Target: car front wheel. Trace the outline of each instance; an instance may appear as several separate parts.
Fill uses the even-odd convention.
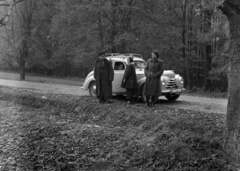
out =
[[[89,92],[90,96],[95,97],[97,96],[96,89],[96,82],[94,81],[92,81],[89,86]]]
[[[180,96],[180,94],[168,94],[164,96],[168,99],[168,100],[173,101],[177,100]]]

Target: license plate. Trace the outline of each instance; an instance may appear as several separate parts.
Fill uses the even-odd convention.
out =
[[[175,94],[179,93],[179,90],[173,90],[170,92],[175,93],[177,93]]]

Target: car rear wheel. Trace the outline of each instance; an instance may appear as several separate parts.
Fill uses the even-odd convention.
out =
[[[180,94],[168,94],[164,96],[168,99],[168,100],[173,101],[177,100],[180,96]]]
[[[90,96],[95,97],[97,96],[96,89],[96,82],[94,81],[92,81],[89,86],[89,92]]]

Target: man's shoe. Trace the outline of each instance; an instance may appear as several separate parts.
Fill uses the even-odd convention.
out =
[[[99,103],[102,104],[106,102],[105,100],[99,100]]]
[[[107,100],[106,103],[113,103],[113,101],[109,100]]]
[[[149,105],[147,106],[152,107],[152,99],[151,101],[150,99],[149,104]]]
[[[150,104],[148,100],[147,102],[147,106],[150,107]]]

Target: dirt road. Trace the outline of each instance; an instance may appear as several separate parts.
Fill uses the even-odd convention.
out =
[[[173,107],[185,109],[202,111],[210,113],[216,113],[225,114],[226,112],[227,104],[227,100],[225,99],[209,98],[184,95],[184,92],[177,101],[173,102],[171,102],[167,101],[164,97],[159,98],[161,99],[157,107],[160,107],[160,105],[169,105]],[[89,96],[88,92],[85,92],[81,90],[79,86],[70,86],[57,84],[39,83],[23,81],[17,81],[0,79],[0,85],[2,86],[13,87],[19,89],[37,92],[43,93],[47,95],[48,93],[59,94],[65,94],[81,96]]]
[[[190,110],[196,110],[211,113],[215,113],[226,114],[227,108],[227,100],[225,99],[210,98],[193,96],[185,95],[183,93],[178,100],[174,102],[170,102],[166,100],[162,97],[160,98],[165,100],[161,100],[160,103],[163,101],[164,104],[172,105],[177,108],[189,109]]]
[[[83,96],[88,95],[88,92],[83,92],[80,88],[79,86],[71,86],[59,84],[40,83],[24,81],[18,81],[10,80],[0,79],[0,85],[3,86],[12,87],[25,90],[25,89],[28,90],[39,92],[47,94],[49,93],[58,94],[68,94],[72,95]]]

